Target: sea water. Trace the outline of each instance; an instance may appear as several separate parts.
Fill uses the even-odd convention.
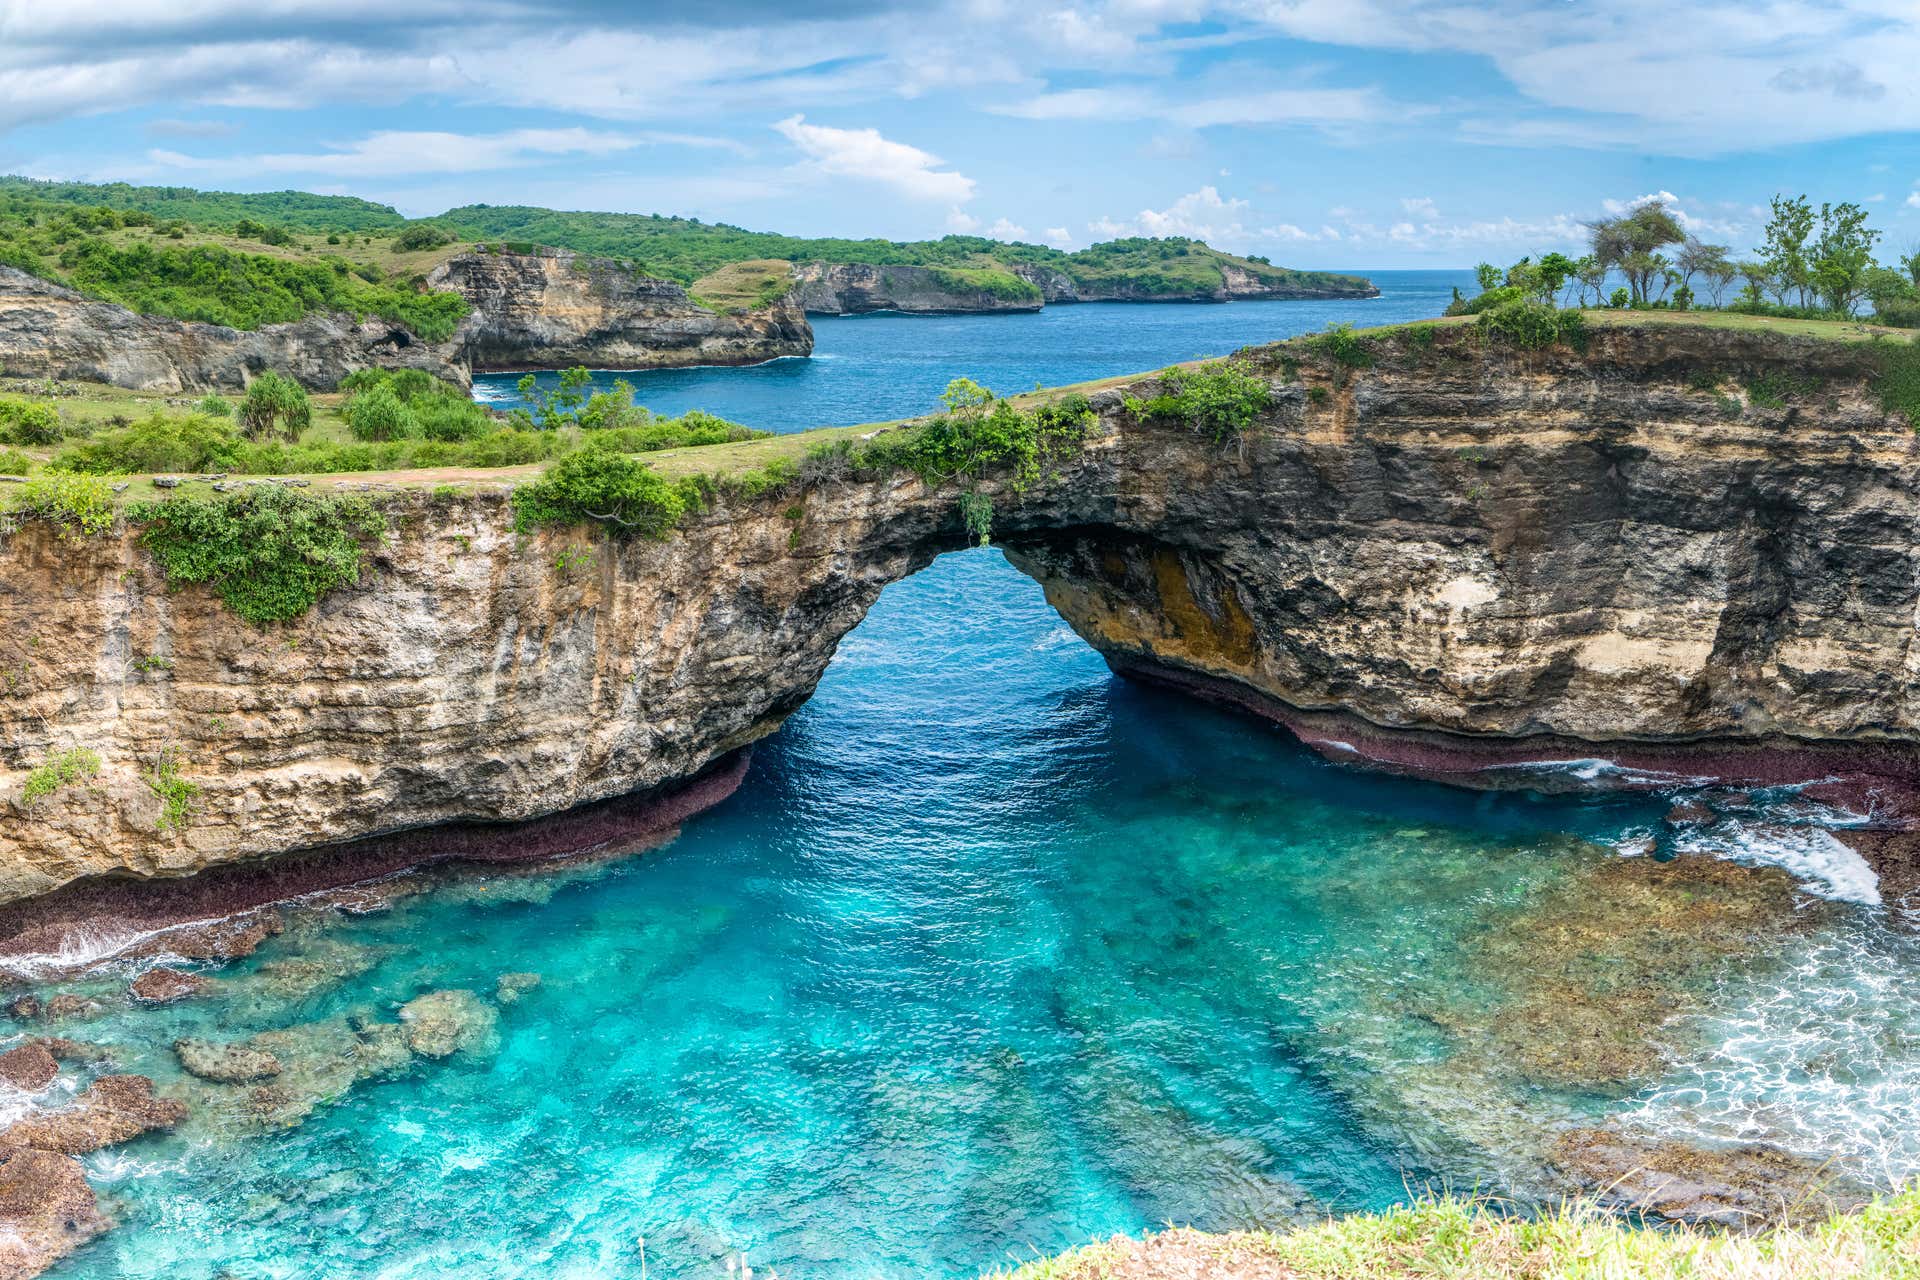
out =
[[[192,1100],[169,1046],[181,1034],[228,1040],[354,1012],[381,1020],[425,990],[466,988],[498,1007],[490,1043],[340,1092],[295,1128],[243,1136],[194,1123],[86,1158],[118,1228],[55,1269],[59,1278],[723,1276],[743,1258],[760,1276],[963,1276],[1109,1234],[1178,1222],[1225,1229],[1384,1206],[1438,1184],[1549,1196],[1554,1134],[1611,1119],[1693,1139],[1758,1138],[1818,1156],[1881,1185],[1920,1171],[1920,1004],[1905,981],[1920,953],[1843,847],[1822,845],[1810,811],[1792,796],[1704,796],[1722,817],[1663,848],[1666,794],[1479,794],[1328,764],[1270,725],[1115,678],[993,549],[955,553],[889,590],[843,645],[814,698],[757,750],[741,791],[654,851],[528,873],[496,868],[435,873],[381,914],[293,913],[289,933],[221,972],[217,994],[159,1011],[125,1006],[126,969],[52,987],[99,993],[108,1012],[63,1032],[114,1047],[119,1063]],[[1031,317],[835,319],[819,325],[824,364],[641,376],[641,400],[667,412],[696,402],[758,424],[860,421],[924,408],[952,372],[1014,386],[1119,372],[1367,313],[1355,303],[1067,309]],[[1563,1040],[1618,1031],[1622,995],[1649,992],[1657,1013],[1633,1031],[1661,1048],[1614,1078],[1587,1078],[1557,1053]],[[274,969],[303,959],[340,976],[290,996]],[[1381,320],[1437,311],[1438,288],[1377,303]],[[540,975],[516,1000],[494,1001],[507,973]]]

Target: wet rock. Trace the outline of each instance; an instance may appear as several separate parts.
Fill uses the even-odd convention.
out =
[[[200,975],[173,969],[161,968],[148,971],[135,980],[129,989],[130,994],[137,1002],[154,1005],[170,1004],[199,995],[211,985],[210,980]]]
[[[7,1012],[10,1017],[19,1020],[29,1020],[41,1016],[43,1009],[41,999],[32,995],[21,995],[7,1003]]]
[[[134,1075],[111,1075],[98,1078],[81,1096],[73,1108],[31,1116],[0,1134],[0,1145],[24,1146],[70,1155],[85,1154],[155,1130],[170,1129],[187,1116],[186,1106],[176,1100],[154,1096],[150,1078]]]
[[[148,944],[129,953],[135,955],[164,955],[190,961],[226,961],[250,956],[268,939],[282,934],[285,927],[284,917],[277,910],[264,909],[212,921],[173,928],[155,936]]]
[[[235,1091],[216,1090],[211,1098],[221,1113],[215,1124],[249,1130],[293,1128],[321,1106],[343,1097],[357,1082],[405,1070],[415,1062],[403,1027],[393,1022],[380,1023],[365,1015],[339,1016],[255,1036],[239,1047],[273,1057],[280,1071],[268,1081]]]
[[[384,953],[378,949],[327,942],[299,954],[275,959],[261,965],[255,979],[262,991],[278,1000],[293,1000],[305,998],[373,968]]]
[[[462,1050],[481,1050],[491,1043],[496,1032],[498,1014],[472,992],[461,988],[430,992],[415,998],[401,1007],[399,1015],[406,1032],[406,1042],[412,1051],[425,1057],[442,1058]]]
[[[73,993],[62,993],[54,996],[47,1002],[46,1011],[48,1018],[56,1020],[74,1020],[95,1017],[103,1011],[99,1002]]]
[[[1603,1200],[1664,1218],[1750,1230],[1781,1224],[1806,1225],[1866,1203],[1868,1189],[1819,1162],[1764,1144],[1708,1146],[1610,1127],[1574,1129],[1560,1136],[1549,1155],[1552,1163],[1582,1186],[1598,1193]]]
[[[108,1224],[98,1211],[95,1196],[78,1161],[68,1156],[35,1149],[13,1147],[0,1149],[0,1280],[20,1280],[40,1274],[59,1259],[106,1230]]]
[[[1702,824],[1714,822],[1717,817],[1709,807],[1697,799],[1689,798],[1678,801],[1672,805],[1664,816],[1664,821],[1668,826]]]
[[[54,1055],[44,1043],[32,1041],[0,1054],[0,1079],[16,1088],[31,1092],[43,1089],[55,1079],[58,1073],[58,1063]]]
[[[222,1083],[242,1083],[263,1080],[279,1074],[281,1067],[279,1060],[272,1053],[243,1044],[223,1043],[184,1037],[174,1043],[174,1050],[183,1068],[191,1074],[202,1079]]]
[[[526,992],[537,988],[542,984],[541,974],[529,972],[516,972],[499,975],[496,982],[496,999],[501,1003],[514,1003]]]

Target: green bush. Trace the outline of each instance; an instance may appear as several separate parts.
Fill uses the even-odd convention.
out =
[[[242,430],[251,439],[270,439],[277,434],[290,441],[297,439],[311,422],[311,405],[305,389],[289,378],[270,370],[254,378],[240,406],[238,418]]]
[[[211,417],[229,418],[233,415],[234,407],[227,399],[216,394],[211,394],[202,398],[195,406],[196,411]]]
[[[32,478],[23,486],[12,510],[14,514],[41,518],[54,523],[65,536],[76,537],[103,534],[112,528],[114,520],[114,497],[110,481],[103,477],[49,471]]]
[[[644,464],[622,454],[599,448],[589,448],[567,455],[544,472],[536,481],[516,487],[512,496],[517,528],[524,532],[543,525],[575,524],[593,520],[621,536],[663,538],[672,530],[688,507],[688,493],[661,478]]]
[[[13,399],[0,401],[0,444],[28,446],[45,446],[57,443],[62,435],[61,422],[53,406],[44,402]]]
[[[162,810],[156,824],[158,830],[182,830],[191,813],[194,799],[199,793],[200,787],[181,776],[181,755],[176,747],[162,748],[151,768],[142,775],[152,792],[162,801]]]
[[[1557,310],[1549,304],[1530,300],[1508,301],[1480,313],[1478,327],[1483,338],[1496,336],[1522,349],[1540,349],[1560,344],[1584,350],[1587,334],[1584,319],[1579,312]]]
[[[1344,368],[1355,369],[1370,367],[1374,361],[1370,341],[1356,332],[1350,323],[1338,322],[1329,324],[1323,332],[1306,339],[1309,345],[1326,354],[1338,365]]]
[[[1180,424],[1194,430],[1206,432],[1216,440],[1224,440],[1251,428],[1259,414],[1271,406],[1271,395],[1266,381],[1242,367],[1225,360],[1207,363],[1196,369],[1169,368],[1159,375],[1164,391],[1147,402],[1132,401],[1128,405],[1143,417]]]
[[[400,251],[416,251],[436,248],[454,242],[454,235],[439,225],[429,222],[419,222],[408,225],[394,238],[393,247]]]
[[[1920,430],[1920,338],[1904,343],[1890,342],[1876,343],[1874,348],[1879,366],[1876,387],[1884,409],[1890,413],[1903,414],[1916,430]]]
[[[30,455],[12,448],[0,447],[0,474],[22,476],[29,474],[37,465],[36,460]]]
[[[43,764],[29,772],[23,787],[21,799],[23,805],[30,806],[74,783],[97,776],[103,765],[98,753],[84,748],[74,747],[50,756]]]
[[[170,415],[158,411],[130,426],[101,433],[63,448],[50,463],[51,470],[102,475],[170,472],[238,471],[246,447],[229,420],[209,417],[202,414]]]
[[[206,497],[178,497],[134,506],[128,520],[145,526],[140,537],[173,584],[205,583],[239,616],[256,626],[298,617],[332,589],[358,581],[366,545],[386,530],[386,518],[363,498],[341,495],[315,495],[274,485],[257,485],[236,493]]]
[[[351,397],[345,408],[344,414],[353,438],[362,441],[389,441],[420,435],[420,426],[414,415],[388,385],[379,385]]]

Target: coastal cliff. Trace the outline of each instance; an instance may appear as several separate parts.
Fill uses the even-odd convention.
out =
[[[1214,303],[1251,300],[1361,299],[1379,296],[1379,289],[1363,278],[1317,273],[1284,272],[1264,275],[1223,257],[1215,260],[1219,281],[1172,286],[1139,276],[1078,280],[1066,272],[1043,264],[1016,264],[1011,272],[1037,287],[1046,305],[1086,302],[1169,302]]]
[[[1596,327],[1584,350],[1516,350],[1459,325],[1373,339],[1362,368],[1302,342],[1250,354],[1272,402],[1250,429],[1223,440],[1137,411],[1155,381],[1093,395],[1098,420],[1085,444],[1029,488],[988,482],[996,540],[1115,668],[1250,708],[1284,722],[1330,755],[1480,783],[1515,777],[1511,765],[1600,758],[1669,776],[1802,784],[1892,826],[1919,818],[1920,710],[1908,673],[1920,593],[1920,512],[1913,427],[1882,405],[1869,345],[1677,325]],[[952,486],[843,471],[752,498],[722,496],[663,541],[612,541],[585,529],[515,535],[504,489],[387,495],[395,528],[361,580],[296,621],[262,631],[243,624],[200,587],[171,593],[132,530],[78,541],[26,521],[0,549],[0,796],[16,806],[0,831],[0,901],[121,877],[170,877],[227,865],[311,867],[286,854],[323,847],[337,878],[430,857],[553,850],[551,840],[497,824],[568,812],[582,844],[668,823],[736,784],[738,753],[799,707],[882,588],[969,541]],[[99,776],[24,806],[26,771],[71,746],[99,753]],[[166,827],[154,772],[168,758],[195,788],[186,820]]]
[[[808,313],[840,315],[892,311],[910,314],[967,314],[1036,312],[1044,306],[1088,302],[1163,302],[1216,303],[1240,300],[1361,299],[1376,297],[1380,291],[1364,278],[1323,273],[1265,269],[1216,256],[1208,258],[1209,269],[1168,278],[1149,271],[1122,272],[1080,279],[1053,265],[1019,262],[1002,269],[951,269],[921,266],[810,262],[797,266],[801,304]]]
[[[337,313],[313,313],[294,323],[267,325],[253,331],[141,314],[118,304],[101,301],[6,265],[0,265],[0,375],[94,381],[132,389],[171,392],[242,389],[253,375],[269,369],[286,373],[309,387],[331,389],[345,376],[364,367],[417,368],[464,386],[469,380],[466,362],[449,344],[424,344],[402,325],[375,317],[363,320]]]
[[[472,369],[479,372],[574,366],[626,370],[706,364],[737,365],[811,353],[813,336],[792,290],[763,306],[734,314],[701,306],[677,283],[647,275],[614,260],[555,250],[532,253],[463,253],[450,259],[427,275],[428,287],[459,291],[472,308],[451,342]]]
[[[841,315],[891,311],[912,314],[970,314],[1038,311],[1042,305],[1042,291],[1028,282],[1004,271],[966,271],[916,266],[810,262],[796,268],[801,305],[810,313]]]
[[[471,309],[449,341],[428,343],[397,322],[319,311],[292,323],[243,330],[142,314],[0,265],[0,375],[102,382],[136,390],[176,392],[237,390],[266,369],[288,374],[309,387],[332,390],[346,375],[363,368],[418,368],[464,387],[474,371],[585,366],[620,369],[751,363],[812,352],[812,333],[792,292],[737,313],[702,307],[679,284],[646,276],[611,260],[549,250],[544,252],[455,255],[427,275],[426,287],[460,292]]]

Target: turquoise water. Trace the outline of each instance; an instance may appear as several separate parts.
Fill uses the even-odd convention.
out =
[[[1115,679],[994,550],[968,550],[892,587],[844,645],[814,698],[756,753],[743,789],[666,846],[637,856],[527,872],[443,871],[419,876],[380,914],[294,909],[287,934],[221,972],[215,996],[158,1011],[124,1005],[125,971],[48,988],[98,993],[107,1012],[62,1033],[103,1043],[196,1108],[186,1127],[86,1158],[121,1226],[54,1271],[65,1278],[641,1276],[679,1276],[720,1276],[742,1253],[760,1276],[960,1276],[1109,1233],[1184,1221],[1220,1229],[1393,1203],[1433,1180],[1541,1197],[1558,1193],[1543,1154],[1560,1128],[1620,1115],[1668,1135],[1765,1137],[1884,1181],[1920,1171],[1920,1009],[1898,977],[1920,961],[1913,939],[1791,797],[1703,796],[1719,813],[1671,863],[1650,858],[1670,796],[1475,794],[1329,765],[1267,725]],[[241,1121],[248,1090],[183,1077],[168,1046],[182,1034],[229,1040],[286,1027],[320,1048],[306,1077],[326,1100],[296,1126],[262,1133]],[[348,1015],[383,1023],[423,991],[476,991],[494,1023],[457,1054],[358,1082],[328,1071]],[[1662,1050],[1615,1079],[1572,1071],[1555,1047],[1622,1015]],[[846,321],[877,343],[889,324],[916,344],[922,319]],[[539,985],[508,1001],[494,994],[505,973],[538,973]],[[1622,989],[1655,993],[1656,1018],[1620,1001]],[[1167,308],[1206,323],[1247,308]]]

